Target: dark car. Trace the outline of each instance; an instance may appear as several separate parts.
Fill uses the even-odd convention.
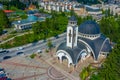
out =
[[[4,71],[4,68],[0,68],[0,71]]]
[[[19,55],[23,53],[24,52],[17,52],[16,55]]]
[[[7,59],[11,58],[11,56],[7,56],[3,57],[4,60]]]
[[[58,39],[59,37],[60,36],[56,35],[55,38]]]
[[[8,53],[10,51],[5,49],[0,49],[0,53]]]
[[[47,42],[46,38],[45,40],[44,38],[43,42]]]
[[[3,30],[2,34],[4,34],[8,32],[7,30]]]

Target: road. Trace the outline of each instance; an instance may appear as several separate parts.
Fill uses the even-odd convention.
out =
[[[48,48],[47,45],[47,40],[46,42],[43,40],[39,41],[35,43],[31,43],[23,46],[21,46],[25,48],[22,50],[17,50],[18,47],[13,48],[9,49],[9,53],[0,53],[0,61],[3,61],[3,57],[8,56],[14,57],[18,55],[15,53],[20,52],[24,52],[24,54],[31,54],[35,52],[40,49],[40,50]],[[51,40],[53,45],[56,45],[61,43],[65,41],[66,39],[65,40],[66,36],[66,33],[62,33],[64,34],[58,35],[60,37],[56,39],[57,38],[53,37],[49,38]]]

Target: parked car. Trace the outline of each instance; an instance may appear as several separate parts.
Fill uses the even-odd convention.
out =
[[[8,53],[9,51],[10,50],[2,49],[1,47],[0,52],[1,53]]]
[[[55,38],[58,39],[59,37],[59,35],[56,35]]]
[[[0,71],[4,71],[4,68],[0,68]]]
[[[19,55],[23,53],[24,52],[17,52],[16,55]]]
[[[37,53],[42,53],[42,50],[37,50]]]
[[[44,43],[48,41],[46,40],[45,38],[43,41]]]
[[[3,57],[4,60],[7,59],[11,58],[11,56],[7,56]]]
[[[3,30],[2,34],[4,34],[8,32],[7,30]]]
[[[25,48],[21,47],[18,47],[17,50],[23,50]]]

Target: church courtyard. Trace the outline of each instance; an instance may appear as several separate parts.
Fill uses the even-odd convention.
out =
[[[39,54],[33,59],[32,60],[29,56],[31,55],[21,55],[16,57],[10,58],[12,59],[4,60],[4,61],[0,63],[0,66],[4,68],[6,72],[8,77],[12,78],[14,80],[80,80],[79,77],[79,75],[83,68],[88,66],[90,64],[94,63],[93,57],[91,56],[87,58],[87,59],[83,61],[79,61],[77,66],[75,68],[71,65],[68,69],[67,59],[63,60],[61,64],[60,62],[56,56],[55,57],[56,48],[55,48],[53,49],[49,52],[48,53],[44,51],[44,52]],[[99,61],[101,61],[105,58],[101,56]]]

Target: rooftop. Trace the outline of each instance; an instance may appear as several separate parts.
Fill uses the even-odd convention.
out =
[[[80,33],[87,34],[91,35],[100,34],[100,32],[99,25],[94,21],[89,20],[87,21],[86,21],[79,26],[78,30]]]
[[[11,13],[15,11],[12,10],[4,10],[5,13]]]

